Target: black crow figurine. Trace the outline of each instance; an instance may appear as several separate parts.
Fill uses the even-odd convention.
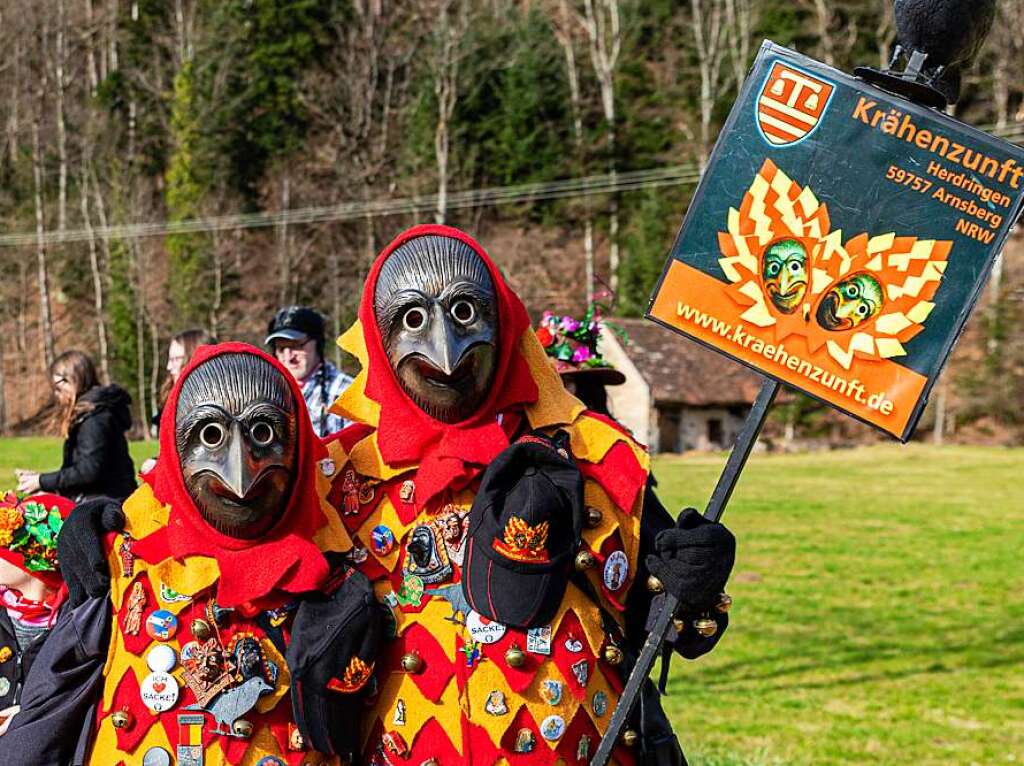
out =
[[[888,69],[880,71],[864,67],[855,70],[855,74],[879,86],[921,103],[938,108],[957,102],[960,94],[961,72],[970,66],[980,50],[992,26],[996,11],[997,0],[894,0],[897,43]],[[895,69],[902,59],[906,59],[906,67],[901,71]]]

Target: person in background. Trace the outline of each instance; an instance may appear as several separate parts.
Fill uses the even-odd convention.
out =
[[[279,310],[269,324],[265,342],[272,350],[276,358],[294,377],[300,385],[316,434],[323,437],[341,430],[348,423],[342,418],[327,411],[331,405],[353,380],[323,357],[325,338],[325,318],[312,308],[301,306],[289,306]]]
[[[126,434],[132,423],[130,410],[131,396],[118,385],[99,386],[94,363],[90,357],[81,351],[69,350],[58,356],[50,366],[50,380],[57,402],[55,421],[59,433],[64,437],[62,465],[60,469],[42,474],[17,468],[18,491],[29,494],[41,491],[62,495],[78,502],[92,497],[105,496],[123,500],[136,489],[135,471],[128,449]]]
[[[56,538],[73,504],[69,499],[49,494],[40,494],[27,497],[20,501],[12,492],[0,499],[0,735],[5,733],[14,715],[18,712],[23,682],[50,628],[56,605],[56,595],[62,584],[57,559]]]
[[[150,431],[152,436],[158,437],[160,420],[165,403],[174,385],[177,381],[181,373],[199,346],[217,344],[217,339],[203,328],[193,328],[181,332],[173,336],[170,341],[166,369],[168,375],[161,387],[159,398],[159,408],[154,414],[151,420]],[[145,459],[139,473],[148,473],[156,465],[156,457]]]

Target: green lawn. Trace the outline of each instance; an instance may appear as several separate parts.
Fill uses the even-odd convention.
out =
[[[714,653],[695,663],[675,662],[667,705],[694,766],[752,766],[763,764],[900,764],[958,766],[1024,763],[1024,490],[1019,482],[1024,469],[1024,450],[892,446],[805,455],[753,456],[724,518],[739,538],[738,561],[729,589],[735,600],[731,628]],[[704,504],[724,458],[659,458],[655,467],[665,505]]]
[[[675,661],[668,705],[693,766],[745,766],[847,764],[978,766],[1024,762],[1024,487],[1024,450],[890,446],[806,455],[753,455],[725,519],[739,539],[738,563],[729,589],[735,600],[732,626],[715,653],[695,663]],[[662,500],[670,507],[705,503],[724,459],[720,456],[656,460]],[[51,468],[59,464],[59,442],[45,439],[11,439],[0,442],[0,487],[13,485],[13,467]],[[152,442],[131,445],[137,463],[156,450]]]

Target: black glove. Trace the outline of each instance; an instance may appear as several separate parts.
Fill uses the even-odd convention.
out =
[[[65,521],[57,539],[57,553],[62,576],[68,587],[70,605],[75,608],[89,598],[102,597],[110,588],[110,572],[104,542],[107,533],[123,531],[126,521],[120,502],[109,498],[101,497],[81,503],[74,508]]]
[[[736,543],[733,534],[722,524],[709,521],[692,507],[680,513],[676,527],[663,530],[656,536],[655,547],[657,553],[648,555],[646,561],[647,569],[664,584],[666,591],[679,599],[681,610],[697,612],[708,610],[714,605],[725,586],[734,564]]]
[[[286,654],[286,660],[291,676],[291,694],[295,721],[307,745],[322,753],[347,755],[357,750],[359,722],[363,708],[363,693],[370,679],[375,661],[385,640],[385,620],[390,617],[388,609],[377,601],[370,582],[361,572],[349,571],[345,580],[331,595],[311,594],[306,596],[297,609]]]

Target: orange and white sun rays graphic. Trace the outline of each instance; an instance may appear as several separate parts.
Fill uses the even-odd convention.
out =
[[[827,206],[819,201],[810,187],[797,184],[770,160],[765,161],[744,196],[739,208],[729,208],[726,232],[719,232],[720,266],[731,284],[726,291],[741,309],[741,319],[760,328],[773,328],[776,341],[781,342],[790,336],[803,336],[811,353],[826,353],[847,370],[855,359],[878,361],[906,355],[905,343],[921,331],[935,304],[931,301],[940,285],[952,247],[952,241],[919,239],[890,232],[876,235],[861,233],[844,243],[841,229],[832,231]]]

